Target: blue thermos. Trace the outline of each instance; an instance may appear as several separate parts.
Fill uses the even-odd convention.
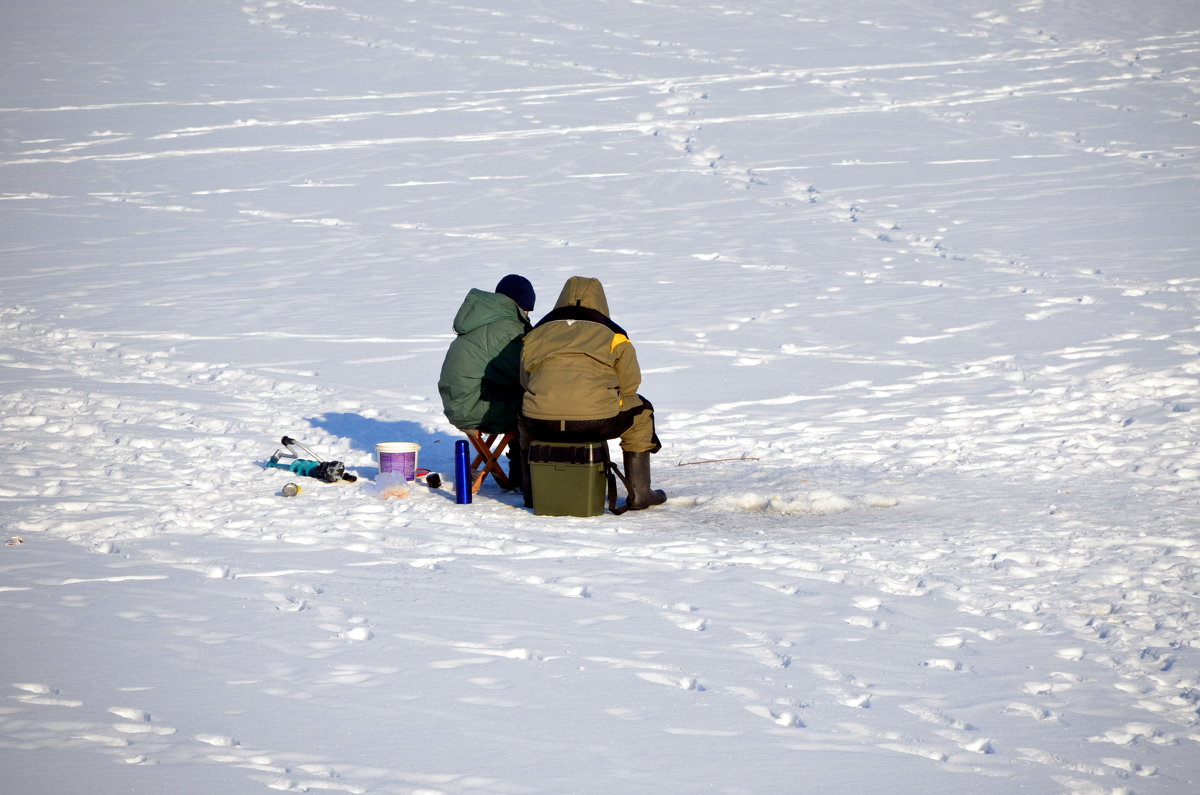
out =
[[[472,500],[469,449],[467,440],[458,440],[455,445],[455,491],[457,504],[470,504]]]

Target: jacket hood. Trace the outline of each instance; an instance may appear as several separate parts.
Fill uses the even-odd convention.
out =
[[[607,300],[602,284],[598,279],[588,277],[574,276],[567,280],[555,304],[555,308],[570,307],[577,306],[595,310],[608,317],[609,311]]]
[[[504,295],[473,288],[467,295],[454,318],[453,327],[457,335],[466,334],[492,322],[503,319],[519,319],[521,323],[528,325],[528,321],[512,299]]]

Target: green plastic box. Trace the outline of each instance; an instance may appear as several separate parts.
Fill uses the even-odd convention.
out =
[[[534,441],[530,446],[528,455],[533,494],[533,506],[535,515],[588,517],[604,513],[604,504],[608,455],[607,442],[563,443]]]

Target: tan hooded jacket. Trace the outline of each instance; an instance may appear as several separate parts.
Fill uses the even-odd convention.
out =
[[[522,384],[526,390],[523,402],[523,412],[531,418],[547,420],[584,420],[605,419],[642,404],[637,394],[641,379],[636,353],[624,331],[608,317],[608,305],[602,285],[598,279],[576,276],[567,280],[552,311],[543,318],[525,338],[522,351]]]

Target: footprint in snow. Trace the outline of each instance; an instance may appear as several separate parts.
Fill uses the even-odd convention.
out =
[[[194,736],[195,740],[201,743],[212,746],[225,748],[238,746],[239,742],[233,737],[223,735],[207,734],[199,734]]]
[[[965,666],[961,663],[952,659],[942,658],[932,658],[921,663],[922,666],[937,670],[943,670],[956,672],[965,670]]]
[[[751,713],[767,719],[779,726],[787,728],[802,728],[806,725],[793,710],[779,710],[763,705],[749,705],[745,707]]]
[[[1007,705],[1003,711],[1003,713],[1029,717],[1039,721],[1057,721],[1061,718],[1061,714],[1040,708],[1036,706],[1020,702],[1014,702]]]
[[[646,681],[671,687],[692,691],[704,691],[705,687],[694,677],[685,675],[679,677],[664,673],[645,671],[636,673],[638,677]]]
[[[26,692],[24,695],[15,696],[17,700],[25,703],[52,706],[77,707],[82,706],[83,702],[73,699],[59,698],[59,690],[44,684],[34,683],[14,683],[13,687]]]

